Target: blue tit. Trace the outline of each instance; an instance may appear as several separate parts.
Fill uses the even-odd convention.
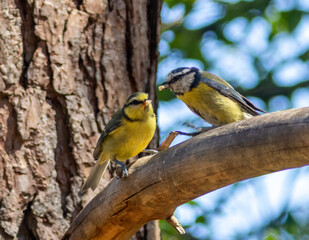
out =
[[[81,188],[81,192],[85,192],[90,187],[93,191],[97,186],[110,160],[112,160],[121,166],[122,170],[122,176],[127,177],[128,173],[125,164],[121,162],[137,155],[145,149],[153,137],[156,127],[156,119],[151,102],[148,97],[148,94],[141,92],[137,92],[130,96],[127,100],[123,108],[117,111],[112,118],[107,124],[98,141],[93,155],[95,160],[97,161],[85,183]]]
[[[257,107],[246,98],[239,93],[228,83],[215,75],[205,71],[202,71],[194,67],[183,67],[173,70],[168,74],[165,82],[159,86],[159,91],[168,88],[181,100],[188,106],[190,110],[206,121],[214,126],[219,126],[252,117],[261,114],[258,112],[266,112]]]

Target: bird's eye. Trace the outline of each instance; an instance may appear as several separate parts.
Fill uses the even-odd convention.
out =
[[[141,104],[141,101],[135,100],[134,100],[128,104],[132,105],[136,105]]]

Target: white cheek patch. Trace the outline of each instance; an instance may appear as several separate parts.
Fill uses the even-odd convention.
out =
[[[170,75],[169,73],[166,78],[166,81],[167,83],[171,81],[172,77],[171,73]]]
[[[192,72],[192,73],[185,75],[177,81],[171,85],[173,92],[178,93],[184,93],[190,91],[190,88],[193,82],[194,82],[195,76],[195,72]],[[185,70],[187,70],[186,68]]]

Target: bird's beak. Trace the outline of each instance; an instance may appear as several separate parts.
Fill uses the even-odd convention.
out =
[[[152,101],[151,100],[147,100],[143,102],[143,104],[144,108],[148,107],[151,103]]]
[[[160,90],[158,91],[161,91],[165,89],[169,88],[169,84],[166,82],[164,82],[164,83],[160,85],[158,89]]]

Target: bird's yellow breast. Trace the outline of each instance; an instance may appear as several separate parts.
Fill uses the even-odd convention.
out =
[[[201,117],[206,121],[215,126],[219,126],[241,120],[246,118],[242,111],[241,106],[236,102],[222,95],[212,88],[210,88],[206,83],[200,82],[198,86],[187,92],[182,95],[176,95],[181,100],[195,113]]]
[[[156,128],[156,122],[155,113],[150,116],[142,121],[136,121],[130,122],[132,121],[122,120],[124,121],[122,125],[114,131],[109,134],[104,141],[103,146],[103,151],[110,154],[115,156],[117,160],[122,161],[135,156],[146,148],[153,136]]]

